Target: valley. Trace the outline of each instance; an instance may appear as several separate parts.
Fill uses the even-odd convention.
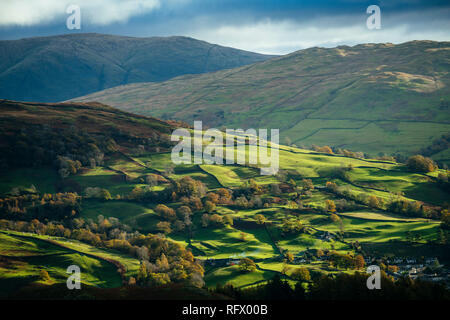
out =
[[[395,155],[405,157],[424,152],[440,163],[449,164],[447,155],[449,124],[448,120],[449,90],[448,42],[422,41],[412,41],[400,44],[364,44],[331,48],[314,47],[246,66],[200,75],[187,75],[156,83],[137,83],[120,86],[72,99],[74,101],[97,101],[138,114],[154,116],[165,119],[176,119],[189,123],[200,119],[209,127],[224,128],[271,128],[280,130],[280,143],[308,149],[313,145],[327,145],[335,149],[346,149],[365,153],[371,158]]]
[[[358,272],[364,265],[383,263],[389,276],[398,277],[411,272],[412,265],[439,271],[445,278],[445,269],[435,269],[449,263],[448,198],[448,171],[436,168],[428,172],[414,172],[405,164],[387,160],[365,159],[279,145],[280,172],[272,176],[262,176],[257,165],[172,164],[169,135],[180,123],[133,115],[98,103],[38,104],[3,100],[0,104],[0,120],[3,124],[0,138],[3,157],[0,206],[1,255],[0,283],[15,284],[9,290],[32,286],[65,283],[63,265],[74,262],[82,266],[83,285],[112,288],[125,284],[154,285],[184,283],[213,289],[219,284],[244,289],[263,284],[277,275],[294,285],[305,268],[312,279],[327,275]],[[38,269],[47,266],[49,278],[39,276]],[[15,243],[24,243],[21,250],[11,250]]]

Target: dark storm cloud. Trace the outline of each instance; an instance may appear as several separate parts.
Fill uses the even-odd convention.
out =
[[[0,39],[12,39],[32,36],[79,32],[92,32],[139,36],[157,36],[180,35],[190,36],[211,42],[255,51],[271,53],[285,53],[314,45],[331,46],[342,44],[355,44],[363,42],[402,42],[415,39],[448,40],[450,8],[448,1],[419,1],[360,1],[344,0],[338,1],[246,0],[129,0],[135,7],[141,1],[147,1],[146,10],[136,10],[128,5],[122,14],[126,15],[122,22],[111,7],[119,4],[118,0],[94,0],[90,1],[79,0],[83,18],[95,8],[95,12],[82,21],[82,29],[78,31],[70,31],[65,28],[66,13],[55,14],[53,18],[35,17],[36,23],[30,24],[0,24]],[[370,31],[365,28],[365,22],[367,18],[366,8],[373,4],[380,6],[382,14],[382,30]],[[21,15],[21,11],[10,12],[8,16]],[[33,0],[34,6],[41,0]],[[31,0],[15,0],[25,2]],[[92,7],[93,2],[97,7]]]

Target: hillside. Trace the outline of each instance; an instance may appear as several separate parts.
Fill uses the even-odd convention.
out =
[[[345,46],[334,48],[311,48],[249,66],[196,76],[183,76],[160,83],[141,83],[117,87],[75,99],[79,101],[99,101],[134,113],[181,120],[192,123],[194,119],[216,127],[279,128],[283,142],[293,143],[298,146],[325,145],[366,152],[372,156],[398,153],[409,155],[431,145],[433,141],[450,132],[449,108],[450,98],[450,83],[449,68],[450,42],[414,41],[397,45],[389,44],[362,44],[351,47]],[[448,141],[430,153],[439,161],[448,162]]]
[[[51,242],[30,234],[26,235],[15,233],[9,233],[2,231],[0,234],[0,272],[1,294],[13,292],[22,286],[28,285],[33,282],[43,284],[65,283],[67,279],[66,270],[69,265],[75,264],[87,271],[83,281],[82,285],[92,285],[102,287],[116,287],[121,286],[122,282],[115,266],[100,256],[88,255],[81,251],[72,250]],[[49,275],[49,279],[42,279],[39,272],[44,269],[50,269]],[[15,269],[9,266],[16,265]],[[136,259],[135,264],[139,263]]]
[[[353,158],[284,146],[279,149],[280,172],[273,176],[262,176],[258,167],[247,165],[185,164],[172,166],[168,134],[180,124],[131,114],[97,103],[27,103],[2,100],[0,104],[0,173],[0,284],[0,296],[9,296],[19,288],[27,289],[27,297],[46,289],[53,290],[50,284],[63,286],[65,264],[78,263],[89,276],[84,283],[95,287],[98,295],[110,293],[98,290],[128,284],[129,291],[140,287],[177,286],[184,288],[231,284],[242,289],[264,283],[277,274],[295,285],[299,268],[306,268],[313,278],[362,270],[361,259],[370,257],[387,266],[394,277],[409,271],[409,260],[414,259],[429,268],[434,268],[435,257],[445,266],[435,272],[445,272],[449,261],[448,171],[441,169],[426,173],[411,172],[407,166],[395,162]],[[244,271],[238,263],[244,257],[254,260],[255,268]],[[43,266],[49,271],[50,281],[39,273]]]
[[[57,102],[120,85],[131,83],[161,81],[185,74],[195,74],[242,66],[267,59],[271,57],[250,52],[224,47],[185,37],[161,37],[141,38],[96,34],[74,34],[57,36],[28,38],[19,40],[0,41],[0,98],[25,101]]]
[[[176,122],[168,122],[149,117],[140,116],[121,111],[98,103],[62,103],[58,104],[44,103],[30,103],[0,100],[0,150],[2,154],[0,161],[0,167],[4,169],[19,166],[30,167],[42,165],[53,165],[58,161],[58,157],[65,157],[80,161],[82,165],[102,163],[105,155],[112,152],[140,149],[152,150],[159,149],[166,150],[170,146],[169,135],[175,127]]]

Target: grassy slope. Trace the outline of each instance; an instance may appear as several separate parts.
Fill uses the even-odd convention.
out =
[[[115,266],[108,262],[85,255],[83,250],[77,251],[66,249],[44,241],[35,236],[25,236],[12,232],[1,232],[0,235],[0,285],[2,293],[6,293],[14,291],[20,287],[36,282],[45,284],[66,283],[68,275],[65,270],[71,265],[78,265],[81,269],[81,278],[82,284],[104,287],[115,287],[120,286],[122,282]],[[51,281],[43,281],[39,276],[40,270],[45,270],[50,274]]]
[[[253,65],[189,78],[181,77],[161,83],[144,83],[115,88],[76,99],[80,101],[101,101],[140,114],[168,117],[185,121],[202,120],[208,125],[219,127],[223,125],[230,127],[279,128],[283,138],[288,137],[297,145],[328,144],[376,155],[381,152],[389,154],[397,152],[410,154],[429,144],[434,139],[450,131],[448,115],[449,89],[448,42],[414,41],[398,45],[386,44],[359,45],[352,47],[344,46],[332,49],[311,48]]]
[[[269,265],[270,271],[261,270],[251,275],[240,274],[233,268],[210,271],[206,277],[208,285],[235,279],[237,285],[248,285],[266,279],[279,267],[279,254],[265,228],[255,226],[254,215],[261,212],[271,224],[269,231],[280,247],[296,254],[313,248],[332,249],[345,253],[352,250],[347,243],[336,241],[329,242],[318,239],[322,231],[337,232],[339,227],[322,214],[300,214],[298,218],[306,225],[314,228],[310,234],[283,237],[276,227],[288,219],[296,219],[288,208],[282,205],[263,209],[239,210],[225,206],[218,207],[217,212],[223,215],[232,215],[236,223],[231,227],[215,229],[205,229],[200,226],[201,213],[195,213],[194,222],[197,227],[190,242],[195,255],[201,259],[210,258],[221,259],[248,256],[257,260],[258,266]],[[324,186],[333,168],[351,165],[354,169],[349,173],[350,181],[333,180],[354,193],[374,194],[388,201],[392,196],[389,192],[403,192],[405,198],[440,205],[449,198],[434,182],[435,172],[429,175],[413,174],[397,163],[356,159],[318,153],[296,148],[281,146],[280,155],[280,168],[289,171],[298,183],[304,178],[311,178],[316,186]],[[108,189],[113,195],[125,195],[136,186],[143,186],[145,174],[158,172],[162,173],[170,161],[170,152],[143,153],[126,157],[119,153],[108,155],[104,165],[96,168],[83,170],[80,174],[62,179],[50,169],[43,168],[41,175],[38,170],[18,169],[9,171],[0,184],[2,193],[9,191],[11,187],[34,185],[42,192],[54,192],[56,186],[61,184],[61,180],[72,180],[77,182],[81,191],[88,187],[100,187]],[[419,219],[409,219],[368,209],[363,211],[341,213],[347,241],[358,241],[368,247],[396,253],[405,251],[405,245],[393,244],[388,240],[404,240],[408,232],[422,235],[421,245],[426,247],[425,241],[436,239],[438,223]],[[90,116],[102,114],[103,118],[98,118],[98,125],[85,128],[91,130],[97,130],[105,120],[139,136],[160,130],[170,131],[170,124],[153,119],[144,119],[99,105],[80,105],[42,106],[38,108],[34,105],[24,103],[23,107],[34,121],[43,121],[41,117],[33,117],[33,111],[39,110],[38,115],[61,117],[67,120],[76,119],[80,111]],[[103,201],[83,199],[83,217],[95,219],[100,214],[106,217],[115,217],[143,232],[156,232],[155,227],[160,218],[152,210],[154,205],[122,200]],[[261,177],[258,169],[240,166],[184,165],[175,168],[170,178],[189,176],[204,181],[208,188],[238,186],[248,179],[253,178],[262,184],[277,182],[275,177]],[[50,238],[76,251],[68,254],[93,254],[117,260],[126,265],[130,274],[136,271],[139,264],[137,260],[111,252],[94,248],[84,244],[60,238]],[[316,208],[323,207],[325,199],[333,199],[333,196],[318,187],[304,203]],[[21,118],[20,110],[6,108],[2,115],[12,120]],[[189,240],[186,234],[170,234],[171,239],[188,246]],[[167,183],[158,183],[159,190],[165,187]],[[123,150],[128,154],[132,149],[124,146]],[[6,240],[1,240],[1,244],[8,246]],[[307,265],[312,268],[319,268],[319,265]],[[423,255],[426,249],[422,248],[419,252]],[[128,180],[122,179],[123,175],[129,176]]]
[[[280,151],[281,167],[299,173],[298,182],[303,178],[312,178],[315,184],[324,185],[327,180],[324,176],[334,167],[353,165],[355,169],[351,173],[351,179],[356,184],[361,184],[361,188],[347,183],[347,187],[353,192],[362,192],[376,195],[387,200],[391,197],[388,191],[403,191],[406,198],[442,203],[448,198],[432,181],[430,177],[409,173],[404,167],[394,163],[363,160],[320,154],[299,149],[284,149]],[[262,261],[258,265],[268,263],[274,264],[278,262],[267,262],[271,259],[277,259],[278,254],[264,229],[249,229],[236,226],[219,229],[209,229],[197,228],[190,242],[196,256],[202,259],[238,258],[245,256]],[[386,243],[390,240],[404,240],[408,232],[420,233],[425,241],[436,239],[436,232],[439,224],[422,219],[409,219],[394,215],[367,210],[355,212],[341,213],[347,237],[345,241],[357,241],[369,245]],[[297,255],[307,249],[334,249],[343,254],[351,250],[348,245],[334,241],[330,243],[318,239],[318,232],[325,231],[335,232],[339,230],[339,226],[330,222],[325,216],[314,214],[303,214],[298,218],[307,225],[313,226],[318,231],[310,235],[282,238],[273,228],[272,232],[281,247]],[[137,225],[145,230],[155,230],[155,225],[160,220],[148,206],[122,202],[110,202],[104,203],[92,201],[84,203],[87,209],[83,212],[88,217],[95,218],[96,213],[121,218],[125,222]],[[173,178],[189,175],[195,178],[205,172],[214,177],[224,187],[238,186],[250,178],[268,179],[259,175],[259,171],[253,168],[230,166],[201,165],[176,168]],[[240,286],[244,286],[259,282],[274,274],[263,269],[251,275],[242,274],[233,267],[212,269],[205,278],[209,286],[213,286],[218,282],[230,281]],[[226,207],[219,207],[216,211],[223,215],[230,214],[235,220],[254,221],[254,215],[261,212],[268,221],[276,225],[292,217],[283,206],[273,208],[235,211]],[[165,162],[169,161],[170,153],[155,155],[142,155],[139,159],[151,159],[151,163],[162,170]],[[322,207],[325,199],[334,198],[320,190],[315,190],[312,196],[305,204]],[[171,238],[187,245],[188,239],[184,235],[171,234]],[[201,214],[195,214],[194,223],[199,226]],[[320,265],[311,265],[310,268],[321,268]],[[373,186],[387,191],[373,190]],[[403,250],[401,245],[396,245],[399,249]],[[413,186],[417,192],[411,192]],[[134,166],[127,166],[132,171]],[[244,234],[245,241],[241,241]]]

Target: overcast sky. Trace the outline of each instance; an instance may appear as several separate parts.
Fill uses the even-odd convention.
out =
[[[450,40],[450,1],[429,0],[369,1],[344,0],[324,1],[263,0],[0,0],[0,39],[17,39],[26,37],[85,32],[93,32],[143,37],[179,35],[188,36],[218,44],[262,53],[283,54],[314,46],[332,47],[343,44],[350,45],[372,42],[386,42],[399,43],[412,40]],[[67,8],[70,4],[79,5],[81,12],[81,30],[68,30],[66,26]],[[381,8],[381,30],[369,30],[366,26],[366,20],[370,15],[366,13],[367,6],[375,4]]]

